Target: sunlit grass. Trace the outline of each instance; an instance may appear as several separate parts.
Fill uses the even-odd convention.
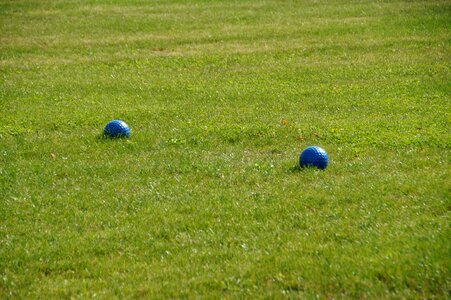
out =
[[[0,298],[285,298],[446,298],[449,291],[449,200],[450,196],[449,125],[449,32],[450,4],[445,1],[139,1],[0,1]],[[324,171],[297,168],[297,161],[302,148],[317,144],[329,152],[330,166]],[[130,140],[102,139],[102,129],[110,119],[123,119],[132,129]]]

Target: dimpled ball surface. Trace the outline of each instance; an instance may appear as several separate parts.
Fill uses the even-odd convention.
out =
[[[109,122],[108,123],[104,129],[104,135],[114,138],[119,137],[124,137],[129,138],[130,136],[130,129],[126,123],[124,121],[120,120],[113,120]]]
[[[303,150],[300,156],[299,163],[301,167],[316,167],[320,169],[324,169],[327,167],[328,163],[328,156],[325,150],[317,146],[311,146]]]

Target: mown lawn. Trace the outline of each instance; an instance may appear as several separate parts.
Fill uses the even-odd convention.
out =
[[[275,0],[245,1],[34,0],[0,0],[0,298],[189,298],[448,298],[451,290],[450,262],[450,107],[451,2],[447,1],[279,1]],[[297,168],[299,152],[309,145],[319,145],[329,153],[330,165],[325,171]],[[104,125],[111,119],[123,119],[132,129],[131,139],[109,140],[101,137]]]

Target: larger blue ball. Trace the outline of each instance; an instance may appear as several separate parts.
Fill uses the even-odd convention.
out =
[[[130,129],[129,127],[124,121],[120,120],[113,120],[109,122],[108,122],[104,129],[104,135],[113,138],[124,137],[129,138],[130,136]]]
[[[310,146],[302,151],[302,152],[299,159],[299,163],[301,167],[316,167],[320,169],[324,169],[327,167],[329,159],[327,154],[325,150],[317,146]]]

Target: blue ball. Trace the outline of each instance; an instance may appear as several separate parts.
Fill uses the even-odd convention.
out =
[[[119,120],[113,120],[109,122],[108,122],[104,129],[104,135],[113,138],[124,137],[129,138],[130,136],[130,129],[127,124],[123,121]]]
[[[327,167],[328,163],[328,156],[325,150],[317,146],[310,146],[302,151],[302,152],[299,159],[299,163],[301,167],[316,167],[320,169],[324,169]]]

